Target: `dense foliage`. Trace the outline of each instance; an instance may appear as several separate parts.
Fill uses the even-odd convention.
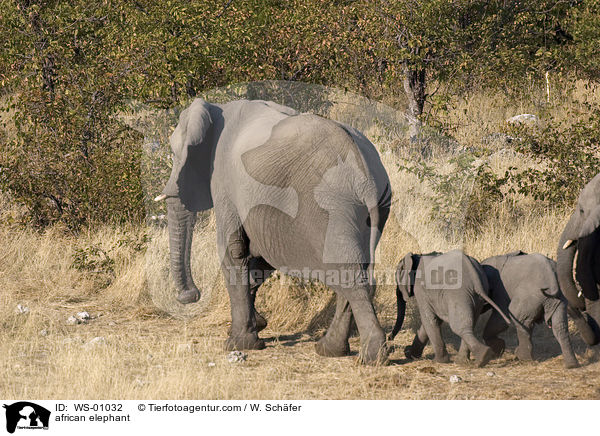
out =
[[[348,88],[370,97],[409,103],[409,116],[417,126],[422,118],[424,105],[434,92],[431,85],[445,84],[451,92],[463,92],[475,86],[498,88],[509,92],[533,76],[542,78],[547,71],[576,74],[593,80],[598,79],[600,2],[551,0],[534,1],[424,0],[381,1],[353,0],[184,0],[153,1],[149,0],[0,0],[1,15],[0,36],[0,99],[7,112],[3,118],[6,130],[0,137],[0,189],[11,192],[13,198],[27,206],[33,222],[44,225],[61,220],[73,227],[100,221],[140,221],[144,215],[139,134],[127,127],[115,116],[131,98],[156,108],[170,108],[202,91],[227,84],[268,79],[299,81]]]

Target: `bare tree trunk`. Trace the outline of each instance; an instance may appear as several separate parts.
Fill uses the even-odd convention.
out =
[[[411,140],[417,140],[421,134],[421,127],[422,123],[421,118],[426,97],[426,78],[425,69],[417,67],[406,62],[404,65],[404,79],[403,83],[408,102],[408,107],[407,116],[409,124],[409,136]]]

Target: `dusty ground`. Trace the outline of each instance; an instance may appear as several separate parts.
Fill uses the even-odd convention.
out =
[[[356,363],[356,356],[341,358],[321,358],[313,352],[314,335],[292,331],[275,332],[268,329],[261,335],[267,339],[266,350],[249,352],[245,363],[229,363],[222,347],[227,323],[206,326],[202,321],[185,322],[141,313],[126,313],[84,304],[65,305],[49,302],[43,305],[43,314],[34,308],[24,321],[22,316],[12,317],[12,326],[4,318],[0,352],[0,398],[72,399],[414,399],[600,399],[600,366],[597,349],[589,352],[581,341],[576,340],[576,350],[583,367],[568,371],[563,369],[558,347],[547,330],[539,327],[535,338],[537,362],[517,362],[510,351],[484,368],[434,363],[429,347],[424,359],[411,362],[405,361],[402,348],[411,338],[410,332],[403,332],[394,343],[397,347],[391,356],[391,365],[384,367],[365,367]],[[86,309],[96,318],[86,325],[64,326],[64,320],[73,312]],[[94,345],[88,344],[95,337],[105,337],[105,343]],[[358,338],[350,341],[354,353],[358,350]],[[462,378],[458,383],[450,383],[452,374]],[[39,334],[43,326],[49,327],[46,337]],[[449,346],[449,351],[453,356],[456,350]]]

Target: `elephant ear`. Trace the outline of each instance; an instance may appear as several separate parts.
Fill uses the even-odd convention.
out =
[[[213,155],[214,149],[211,139],[211,131],[212,121],[209,111],[209,104],[202,99],[195,99],[191,105],[181,113],[178,124],[170,139],[170,143],[173,154],[173,163],[171,175],[162,193],[168,197],[179,197],[188,211],[203,211],[213,207],[213,202],[210,191],[210,181],[212,170]]]
[[[398,288],[401,292],[403,296],[406,302],[410,297],[414,295],[415,274],[413,270],[414,264],[413,257],[413,253],[409,252],[403,259],[398,266],[396,273],[396,281]]]
[[[593,209],[589,215],[585,220],[582,225],[579,232],[578,239],[591,235],[592,233],[600,227],[600,204]]]

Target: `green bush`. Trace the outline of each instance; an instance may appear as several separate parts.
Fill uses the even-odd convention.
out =
[[[463,153],[452,157],[447,161],[453,166],[450,171],[442,171],[434,165],[427,163],[423,158],[419,159],[415,165],[401,166],[401,169],[416,175],[421,183],[425,183],[432,189],[426,200],[431,204],[430,216],[431,220],[439,224],[450,237],[461,234],[465,231],[477,231],[486,223],[495,204],[499,203],[505,197],[502,189],[507,183],[507,177],[499,177],[493,173],[488,163],[475,154],[471,153]]]
[[[522,126],[507,126],[507,132],[519,140],[513,142],[515,150],[533,158],[539,162],[541,168],[532,168],[524,171],[510,170],[506,177],[511,177],[513,182],[512,190],[535,198],[549,207],[572,207],[584,185],[600,171],[600,108],[592,108],[584,113],[573,113],[569,119],[575,120],[568,123],[549,120],[542,129]]]

